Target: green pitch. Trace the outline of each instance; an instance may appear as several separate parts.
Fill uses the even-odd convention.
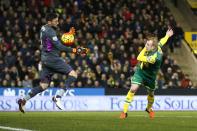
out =
[[[129,112],[128,118],[124,120],[120,120],[119,117],[120,112],[26,112],[24,115],[19,112],[0,112],[0,131],[5,130],[4,127],[15,128],[19,128],[37,131],[197,131],[197,112],[155,112],[155,119],[151,120],[149,118],[145,112]]]

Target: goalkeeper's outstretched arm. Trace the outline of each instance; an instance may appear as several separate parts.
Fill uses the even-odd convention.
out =
[[[61,51],[72,52],[72,53],[81,54],[87,54],[89,50],[87,48],[81,47],[74,48],[63,46],[59,40],[55,41],[53,41],[53,45]]]

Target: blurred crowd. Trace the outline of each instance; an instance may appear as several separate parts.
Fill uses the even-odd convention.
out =
[[[166,30],[170,27],[175,30],[175,34],[168,42],[164,49],[164,59],[162,67],[158,75],[157,80],[158,88],[166,89],[171,88],[194,88],[192,83],[188,77],[188,75],[184,75],[174,59],[169,57],[168,53],[168,49],[173,52],[174,48],[178,48],[182,45],[180,41],[183,36],[183,32],[180,26],[175,22],[174,18],[162,0],[77,0],[1,0],[0,3],[0,85],[4,87],[33,87],[39,85],[39,71],[41,70],[40,55],[40,48],[39,31],[41,26],[46,22],[44,18],[47,12],[55,11],[60,15],[58,32],[60,34],[69,30],[72,26],[76,28],[75,46],[82,46],[90,48],[90,53],[86,56],[79,56],[74,54],[62,52],[60,55],[78,72],[78,80],[71,86],[76,87],[94,87],[117,88],[129,88],[130,84],[130,78],[134,73],[137,62],[136,58],[138,54],[144,46],[145,39],[148,34],[155,34],[159,39],[165,36]],[[52,87],[63,87],[67,76],[65,75],[55,74],[50,85]]]

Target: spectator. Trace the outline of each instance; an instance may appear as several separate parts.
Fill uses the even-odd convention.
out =
[[[127,88],[130,83],[130,78],[137,64],[136,56],[144,45],[144,40],[149,33],[157,34],[159,39],[165,35],[164,33],[169,23],[173,23],[173,24],[178,35],[174,37],[176,43],[169,42],[173,51],[174,45],[180,47],[179,43],[183,36],[181,27],[175,21],[171,13],[164,4],[157,4],[157,0],[132,1],[126,0],[123,5],[122,1],[116,1],[112,0],[108,1],[97,1],[91,2],[85,0],[79,4],[77,1],[71,1],[66,3],[62,2],[54,2],[38,1],[34,2],[20,1],[22,2],[8,0],[2,3],[0,10],[1,11],[0,20],[0,81],[2,86],[12,86],[8,84],[12,84],[21,87],[23,86],[22,81],[32,81],[28,85],[35,86],[39,84],[38,71],[41,67],[40,64],[40,49],[39,34],[40,26],[46,21],[43,17],[47,12],[52,11],[50,7],[52,7],[59,13],[60,19],[60,33],[68,30],[72,25],[77,29],[75,46],[82,45],[90,48],[90,52],[87,57],[83,57],[70,54],[62,53],[61,56],[77,70],[79,82],[76,82],[74,86],[80,87],[84,86],[88,86],[92,87],[96,85],[114,88]],[[182,80],[183,76],[182,72],[176,61],[174,61],[164,53],[165,58],[162,68],[163,75],[158,78],[158,83],[160,83],[160,87],[165,83],[167,86],[170,81],[176,85]],[[53,85],[61,87],[64,86],[62,82],[65,78],[65,76],[58,76],[54,75],[53,80]],[[178,75],[178,81],[176,75],[171,76],[174,73]]]
[[[32,80],[30,80],[28,75],[25,75],[25,78],[22,82],[22,86],[25,87],[32,87]]]
[[[192,83],[191,80],[190,80],[188,75],[186,73],[185,77],[181,80],[181,88],[191,88],[192,87]]]
[[[138,62],[136,57],[135,54],[132,54],[130,59],[130,63],[132,67],[135,67],[136,66]]]
[[[94,87],[97,87],[95,88],[100,87],[100,84],[98,80],[97,80],[95,81],[94,82]]]

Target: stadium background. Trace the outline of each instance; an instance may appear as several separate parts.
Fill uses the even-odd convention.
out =
[[[68,31],[73,25],[76,29],[75,46],[80,45],[90,48],[90,53],[84,57],[62,52],[61,55],[68,63],[72,65],[79,75],[77,82],[72,85],[73,89],[71,88],[66,95],[71,96],[79,95],[88,96],[99,95],[104,97],[107,95],[108,99],[112,99],[110,95],[119,95],[118,99],[122,100],[121,95],[125,95],[130,86],[130,77],[133,75],[137,61],[136,57],[144,45],[144,39],[147,34],[152,33],[157,35],[159,39],[163,37],[169,25],[173,27],[175,34],[168,42],[164,48],[164,58],[162,66],[157,77],[158,90],[156,92],[157,95],[164,95],[168,99],[174,100],[176,104],[171,104],[172,108],[180,110],[187,106],[189,110],[197,110],[196,98],[191,102],[195,101],[192,107],[190,101],[183,96],[178,102],[173,95],[196,95],[196,82],[192,76],[193,81],[189,78],[194,74],[188,74],[184,72],[185,69],[180,67],[181,63],[176,60],[176,52],[187,46],[184,40],[184,29],[180,26],[182,23],[176,21],[172,13],[163,0],[158,1],[154,0],[143,0],[137,1],[133,0],[119,1],[112,0],[108,1],[104,0],[101,1],[77,0],[78,1],[68,0],[61,1],[57,0],[34,0],[30,1],[20,0],[16,1],[10,0],[1,0],[0,35],[0,82],[1,88],[0,92],[1,98],[1,111],[13,111],[17,110],[17,105],[13,104],[19,97],[23,97],[29,90],[39,84],[40,56],[40,50],[39,33],[40,27],[46,22],[44,17],[47,12],[55,11],[60,15],[59,34]],[[52,87],[63,87],[66,76],[55,74],[49,88],[42,95],[46,96],[44,100],[51,99],[50,97],[56,93],[57,89]],[[192,38],[185,37],[190,46],[190,39],[195,42],[196,38],[191,35],[196,26],[194,25],[190,30],[186,30]],[[137,95],[146,95],[146,90],[142,87]],[[37,110],[33,110],[37,107],[33,101],[33,105],[31,111],[42,111],[43,107]],[[180,4],[175,0],[173,4],[178,8]],[[187,55],[187,59],[191,59],[192,51],[188,57]],[[192,8],[194,13],[190,14],[195,16],[195,9]],[[140,109],[145,110],[143,103]],[[145,98],[141,97],[143,102],[146,102]],[[76,100],[74,97],[70,104]],[[94,98],[95,104],[98,98]],[[184,105],[184,102],[189,103],[188,105]],[[158,110],[166,110],[162,108]],[[38,101],[42,99],[37,98]],[[46,110],[52,110],[52,108]]]
[[[197,127],[197,95],[197,66],[196,53],[197,48],[196,4],[196,0],[0,0],[0,131],[11,130],[15,130],[30,131],[34,130],[45,131],[79,131],[129,131],[127,130],[150,131],[154,130],[163,131],[172,131],[176,130],[181,131],[196,131]],[[72,25],[76,28],[75,46],[80,45],[90,48],[90,52],[87,57],[82,57],[62,52],[61,55],[66,61],[72,65],[79,75],[78,79],[66,93],[62,100],[65,110],[63,111],[58,110],[51,99],[58,89],[53,87],[62,87],[66,76],[54,75],[49,89],[29,101],[26,106],[27,113],[21,114],[18,110],[17,100],[22,97],[39,83],[40,58],[40,49],[39,32],[41,25],[45,23],[44,17],[46,12],[55,11],[60,15],[60,24],[59,33],[67,32]],[[130,108],[129,117],[125,120],[119,120],[120,111],[122,111],[123,101],[130,85],[130,78],[133,74],[137,63],[136,57],[144,45],[144,38],[149,33],[155,34],[160,38],[164,36],[169,24],[174,28],[175,34],[168,42],[164,48],[164,58],[162,66],[157,77],[157,82],[158,90],[155,91],[156,97],[153,107],[156,111],[154,120],[150,120],[144,110],[146,106],[146,91],[144,87],[140,88]]]
[[[180,110],[187,107],[193,110],[197,110],[196,97],[192,97],[189,102],[183,96],[180,100],[176,101],[176,95],[196,95],[196,60],[193,60],[186,68],[180,60],[188,52],[185,48],[189,49],[189,53],[186,59],[194,59],[196,38],[195,32],[196,28],[196,24],[191,24],[193,19],[189,18],[186,22],[190,25],[189,29],[184,26],[185,23],[178,18],[174,12],[183,6],[181,2],[185,5],[182,15],[187,14],[192,15],[194,19],[196,16],[195,6],[192,6],[192,1],[167,1],[165,4],[163,0],[128,0],[122,1],[108,0],[75,0],[32,0],[28,1],[22,0],[2,0],[0,8],[0,81],[1,88],[0,91],[1,102],[0,111],[13,111],[17,110],[17,105],[13,104],[18,98],[23,96],[32,88],[39,85],[40,55],[40,50],[39,32],[40,28],[45,22],[44,16],[48,12],[56,11],[60,16],[59,35],[64,32],[68,31],[70,27],[74,26],[77,32],[74,46],[81,45],[89,48],[90,52],[88,56],[84,57],[62,52],[61,55],[68,63],[72,65],[79,75],[77,82],[72,85],[71,93],[67,92],[66,95],[82,97],[95,96],[99,95],[108,99],[112,99],[110,96],[119,95],[118,99],[122,100],[121,95],[125,95],[130,86],[130,77],[133,75],[137,61],[136,57],[144,45],[145,36],[151,33],[157,35],[159,39],[164,36],[168,26],[174,27],[175,35],[168,42],[164,48],[164,58],[162,66],[157,77],[157,88],[156,95],[161,95],[166,96],[165,99],[171,99],[175,101],[174,107]],[[51,96],[55,94],[56,90],[54,87],[63,87],[66,76],[55,74],[49,88],[41,96],[46,96],[44,100],[50,99]],[[142,95],[146,95],[146,90],[142,87],[137,94]],[[191,33],[185,37],[186,41],[184,39],[184,32]],[[187,72],[187,68],[194,69],[192,72]],[[147,101],[142,96],[140,101]],[[142,103],[141,110],[145,108]],[[76,99],[72,97],[72,103]],[[42,111],[41,108],[35,111]],[[12,104],[7,104],[11,101]],[[168,8],[172,6],[175,8]],[[35,107],[37,105],[33,102]]]

